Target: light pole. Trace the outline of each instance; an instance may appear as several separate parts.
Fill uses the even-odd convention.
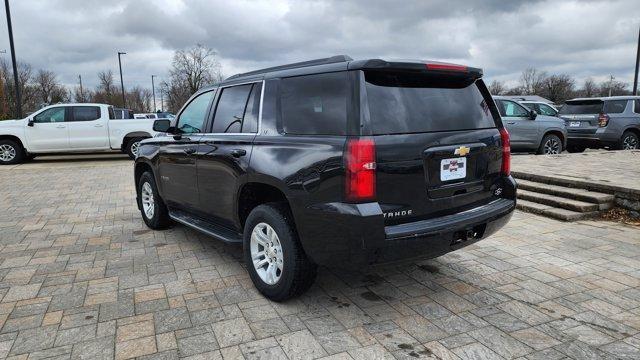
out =
[[[121,59],[121,55],[123,55],[127,53],[125,52],[118,52],[119,70],[120,73],[121,87],[122,94],[123,108],[126,108],[126,104],[124,88],[122,70]]]
[[[10,44],[10,48],[12,59],[13,72],[14,78],[16,97],[16,106],[17,118],[22,118],[22,111],[21,96],[19,84],[19,76],[17,66],[14,44],[12,27],[10,11],[9,0],[5,0],[5,8],[7,20],[8,32]]]
[[[156,112],[156,103],[155,92],[154,81],[154,77],[156,77],[156,75],[151,75],[152,86],[153,104],[153,112]]]
[[[633,91],[633,95],[637,95],[638,79],[638,74],[640,62],[640,29],[639,31],[637,49],[636,60],[634,72],[634,80]]]

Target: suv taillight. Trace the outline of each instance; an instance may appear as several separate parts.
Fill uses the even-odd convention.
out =
[[[511,157],[510,144],[510,139],[509,134],[505,128],[500,128],[500,134],[502,145],[502,162],[501,171],[503,175],[508,176],[510,175],[510,161]]]
[[[610,119],[608,115],[603,113],[600,113],[598,119],[598,123],[600,127],[605,127],[608,125],[609,119]]]
[[[375,174],[376,170],[375,153],[375,144],[372,138],[360,138],[358,139],[350,139],[347,143],[347,150],[345,155],[346,161],[346,172],[345,195],[347,201],[354,202],[363,202],[375,199],[376,183],[376,179]]]

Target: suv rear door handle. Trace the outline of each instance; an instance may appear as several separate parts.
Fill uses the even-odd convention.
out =
[[[196,151],[196,149],[194,148],[187,148],[183,150],[185,154],[190,155],[195,153]]]
[[[230,153],[233,157],[238,158],[246,155],[246,150],[242,149],[233,149],[235,150],[231,150]]]

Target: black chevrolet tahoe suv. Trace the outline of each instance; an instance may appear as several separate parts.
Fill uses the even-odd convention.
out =
[[[314,282],[317,265],[357,267],[370,264],[437,257],[488,237],[508,222],[516,204],[516,185],[510,174],[510,142],[495,105],[482,79],[481,69],[443,63],[410,61],[392,62],[376,59],[355,61],[345,55],[242,73],[194,94],[173,120],[156,120],[154,129],[167,134],[142,141],[135,165],[137,201],[145,223],[152,229],[162,229],[177,221],[228,243],[242,243],[248,271],[257,289],[271,300],[282,301],[304,292]]]

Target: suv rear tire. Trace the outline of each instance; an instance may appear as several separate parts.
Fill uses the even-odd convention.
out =
[[[637,134],[631,131],[626,130],[623,134],[620,140],[620,142],[618,148],[621,150],[629,150],[636,149],[640,148],[640,140]]]
[[[125,151],[129,156],[132,160],[135,160],[140,143],[140,141],[144,140],[144,138],[137,137],[139,138],[133,138],[128,141],[125,147]]]
[[[156,184],[155,179],[152,173],[147,171],[142,174],[138,182],[138,190],[140,205],[140,209],[142,217],[147,226],[152,229],[157,230],[168,228],[171,224],[171,220],[169,217],[167,207],[159,196]]]
[[[317,273],[317,267],[305,254],[300,244],[290,212],[286,205],[281,203],[269,203],[255,207],[249,215],[245,224],[243,238],[244,257],[250,277],[256,288],[266,297],[273,301],[283,301],[298,296],[310,288],[314,281]]]
[[[25,157],[25,153],[23,148],[20,144],[15,141],[6,139],[8,140],[0,140],[0,165],[8,165],[17,164],[23,162]]]
[[[562,146],[562,142],[560,138],[556,135],[552,134],[546,134],[543,138],[536,154],[542,154],[546,155],[555,154],[559,154],[563,151]]]

